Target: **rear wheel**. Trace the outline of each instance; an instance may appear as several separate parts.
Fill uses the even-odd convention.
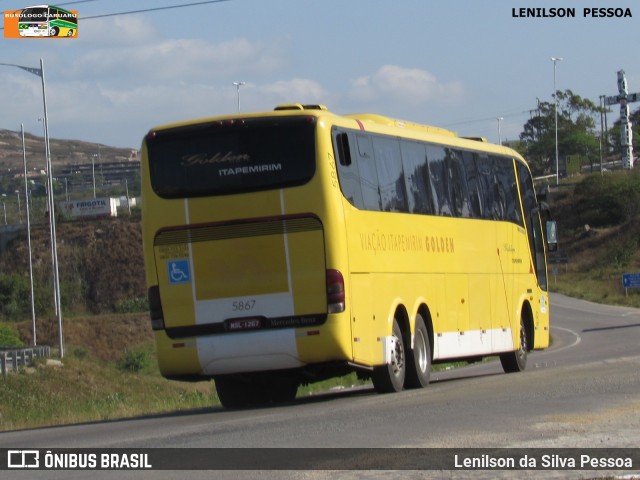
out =
[[[252,400],[255,396],[252,391],[253,389],[249,379],[244,379],[236,375],[223,375],[215,378],[216,391],[219,399],[222,405],[227,408],[241,408],[249,406]]]
[[[392,349],[390,361],[388,364],[374,368],[372,379],[375,390],[380,393],[398,392],[402,390],[405,382],[406,370],[406,365],[405,348],[401,330],[396,320],[394,319],[392,330]]]
[[[291,378],[274,374],[256,375],[224,375],[215,378],[216,390],[221,404],[226,408],[243,408],[264,405],[272,403],[281,403],[295,400],[298,386],[298,382]]]
[[[500,360],[505,373],[513,373],[522,371],[526,368],[528,348],[527,334],[523,317],[521,317],[520,326],[520,345],[518,350],[500,355]]]
[[[419,313],[415,320],[414,346],[407,356],[407,369],[405,383],[405,388],[423,388],[427,386],[430,378],[431,362],[431,353],[428,332],[422,317]]]
[[[268,384],[263,387],[263,392],[265,403],[281,403],[293,401],[296,397],[298,386],[298,382],[285,376],[280,377],[278,376],[274,376],[268,380]]]

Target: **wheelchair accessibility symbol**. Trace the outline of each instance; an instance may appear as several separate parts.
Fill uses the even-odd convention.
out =
[[[167,262],[169,282],[171,284],[177,284],[190,282],[189,260],[170,260]]]

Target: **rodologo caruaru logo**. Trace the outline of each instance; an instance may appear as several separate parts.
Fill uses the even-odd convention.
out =
[[[24,9],[4,12],[4,38],[76,38],[78,34],[78,15],[77,11],[64,9],[53,5],[40,5],[36,6],[26,7]]]

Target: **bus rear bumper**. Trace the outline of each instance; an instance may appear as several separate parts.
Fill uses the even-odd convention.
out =
[[[155,331],[155,335],[160,371],[166,377],[194,376],[209,377],[230,374],[295,369],[330,362],[348,362],[352,360],[348,337],[341,331],[344,327],[344,323],[339,317],[343,315],[331,315],[323,325],[304,328],[288,328],[219,334],[175,339],[170,338],[164,330]]]

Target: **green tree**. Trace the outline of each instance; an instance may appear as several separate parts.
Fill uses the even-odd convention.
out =
[[[561,158],[570,155],[579,155],[592,163],[599,158],[599,141],[595,118],[599,118],[601,108],[588,99],[583,98],[569,90],[555,92],[554,98],[558,103],[558,148]],[[519,151],[528,159],[534,174],[555,173],[555,102],[551,102],[539,102],[536,114],[526,122],[520,135]]]

